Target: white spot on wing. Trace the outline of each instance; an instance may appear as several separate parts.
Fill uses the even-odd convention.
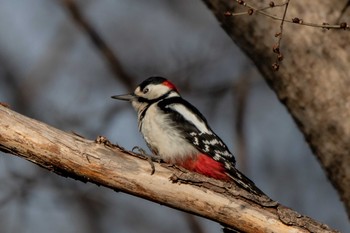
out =
[[[228,169],[232,168],[231,167],[231,164],[229,162],[225,161],[224,165],[225,163],[225,168]]]
[[[204,140],[203,143],[206,144],[214,145],[219,144],[221,145],[223,143],[220,143],[217,139],[213,139],[209,141],[208,140]]]
[[[213,157],[214,160],[219,161],[221,157],[217,154],[216,153]]]

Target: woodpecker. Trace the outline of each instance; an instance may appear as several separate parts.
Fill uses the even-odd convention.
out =
[[[168,80],[162,77],[150,77],[142,82],[133,93],[121,95],[112,96],[112,98],[120,100],[130,101],[138,116],[138,128],[145,140],[147,145],[155,156],[157,155],[166,162],[180,166],[188,170],[213,178],[225,181],[232,181],[249,192],[259,195],[264,194],[252,181],[235,168],[236,162],[234,157],[224,142],[213,132],[204,116],[191,104],[180,96],[178,90],[174,84]]]

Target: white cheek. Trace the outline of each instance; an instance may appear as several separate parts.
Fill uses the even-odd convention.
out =
[[[148,93],[143,96],[149,99],[155,99],[163,95],[169,91],[169,88],[167,86],[161,85],[149,85],[147,88],[149,89]]]

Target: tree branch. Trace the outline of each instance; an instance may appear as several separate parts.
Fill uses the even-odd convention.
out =
[[[72,18],[73,22],[75,23],[83,29],[93,44],[100,52],[102,54],[109,65],[113,74],[117,78],[119,78],[122,83],[129,89],[127,90],[133,90],[135,83],[133,83],[133,78],[126,72],[118,58],[111,48],[107,43],[92,25],[84,16],[81,12],[78,6],[74,0],[62,0],[62,3]]]
[[[64,132],[32,119],[28,118],[0,105],[0,150],[23,158],[62,176],[69,177],[85,182],[90,182],[156,202],[167,206],[204,217],[235,228],[243,232],[266,232],[266,228],[271,232],[335,232],[326,226],[315,221],[277,203],[266,197],[256,197],[233,185],[182,170],[162,164],[155,164],[156,171],[154,175],[150,175],[151,167],[147,161],[120,147],[112,144],[102,137],[95,141],[88,140],[76,135]]]
[[[280,100],[287,108],[303,133],[310,146],[326,173],[329,179],[337,190],[350,216],[350,149],[349,145],[350,139],[350,104],[349,77],[350,49],[348,41],[350,41],[350,35],[348,31],[328,31],[307,27],[296,27],[292,25],[285,25],[283,32],[283,48],[284,58],[279,71],[275,72],[271,66],[275,61],[272,52],[274,34],[278,29],[278,24],[261,15],[253,15],[245,17],[225,17],[225,12],[233,7],[231,1],[221,0],[203,0],[220,22],[224,30],[253,61],[267,82],[274,91]],[[336,20],[345,1],[328,1],[294,1],[288,8],[287,19],[303,13],[309,19],[321,21],[320,15],[327,15],[327,21],[332,22]],[[262,8],[266,2],[255,2],[257,8]]]

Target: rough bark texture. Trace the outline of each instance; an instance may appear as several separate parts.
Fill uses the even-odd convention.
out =
[[[101,137],[96,141],[87,140],[79,136],[64,132],[37,121],[21,115],[0,105],[0,150],[26,159],[36,164],[61,175],[87,182],[91,182],[108,187],[117,191],[121,191],[181,210],[201,216],[235,228],[242,232],[296,232],[335,232],[328,227],[279,204],[266,197],[256,197],[230,184],[198,175],[160,164],[155,164],[155,173],[151,175],[151,166],[146,160],[138,157],[134,154],[108,142]]]
[[[223,14],[238,5],[235,1],[219,0],[203,0],[221,23],[227,33],[247,54],[254,62],[278,97],[286,106],[298,125],[316,156],[326,172],[328,177],[338,192],[347,209],[348,215],[350,215],[350,85],[350,30],[325,30],[317,28],[285,23],[283,33],[281,48],[284,58],[279,70],[275,72],[270,66],[276,61],[276,56],[272,51],[273,46],[278,40],[273,36],[280,31],[280,22],[258,14],[235,17],[228,17]],[[341,15],[342,10],[348,1],[324,0],[326,1],[290,1],[286,18],[290,20],[295,17],[301,18],[305,21],[320,24],[324,22],[334,24]],[[285,8],[273,8],[268,11],[281,17]],[[256,7],[267,6],[269,1],[251,1]],[[343,16],[349,18],[349,9]]]

